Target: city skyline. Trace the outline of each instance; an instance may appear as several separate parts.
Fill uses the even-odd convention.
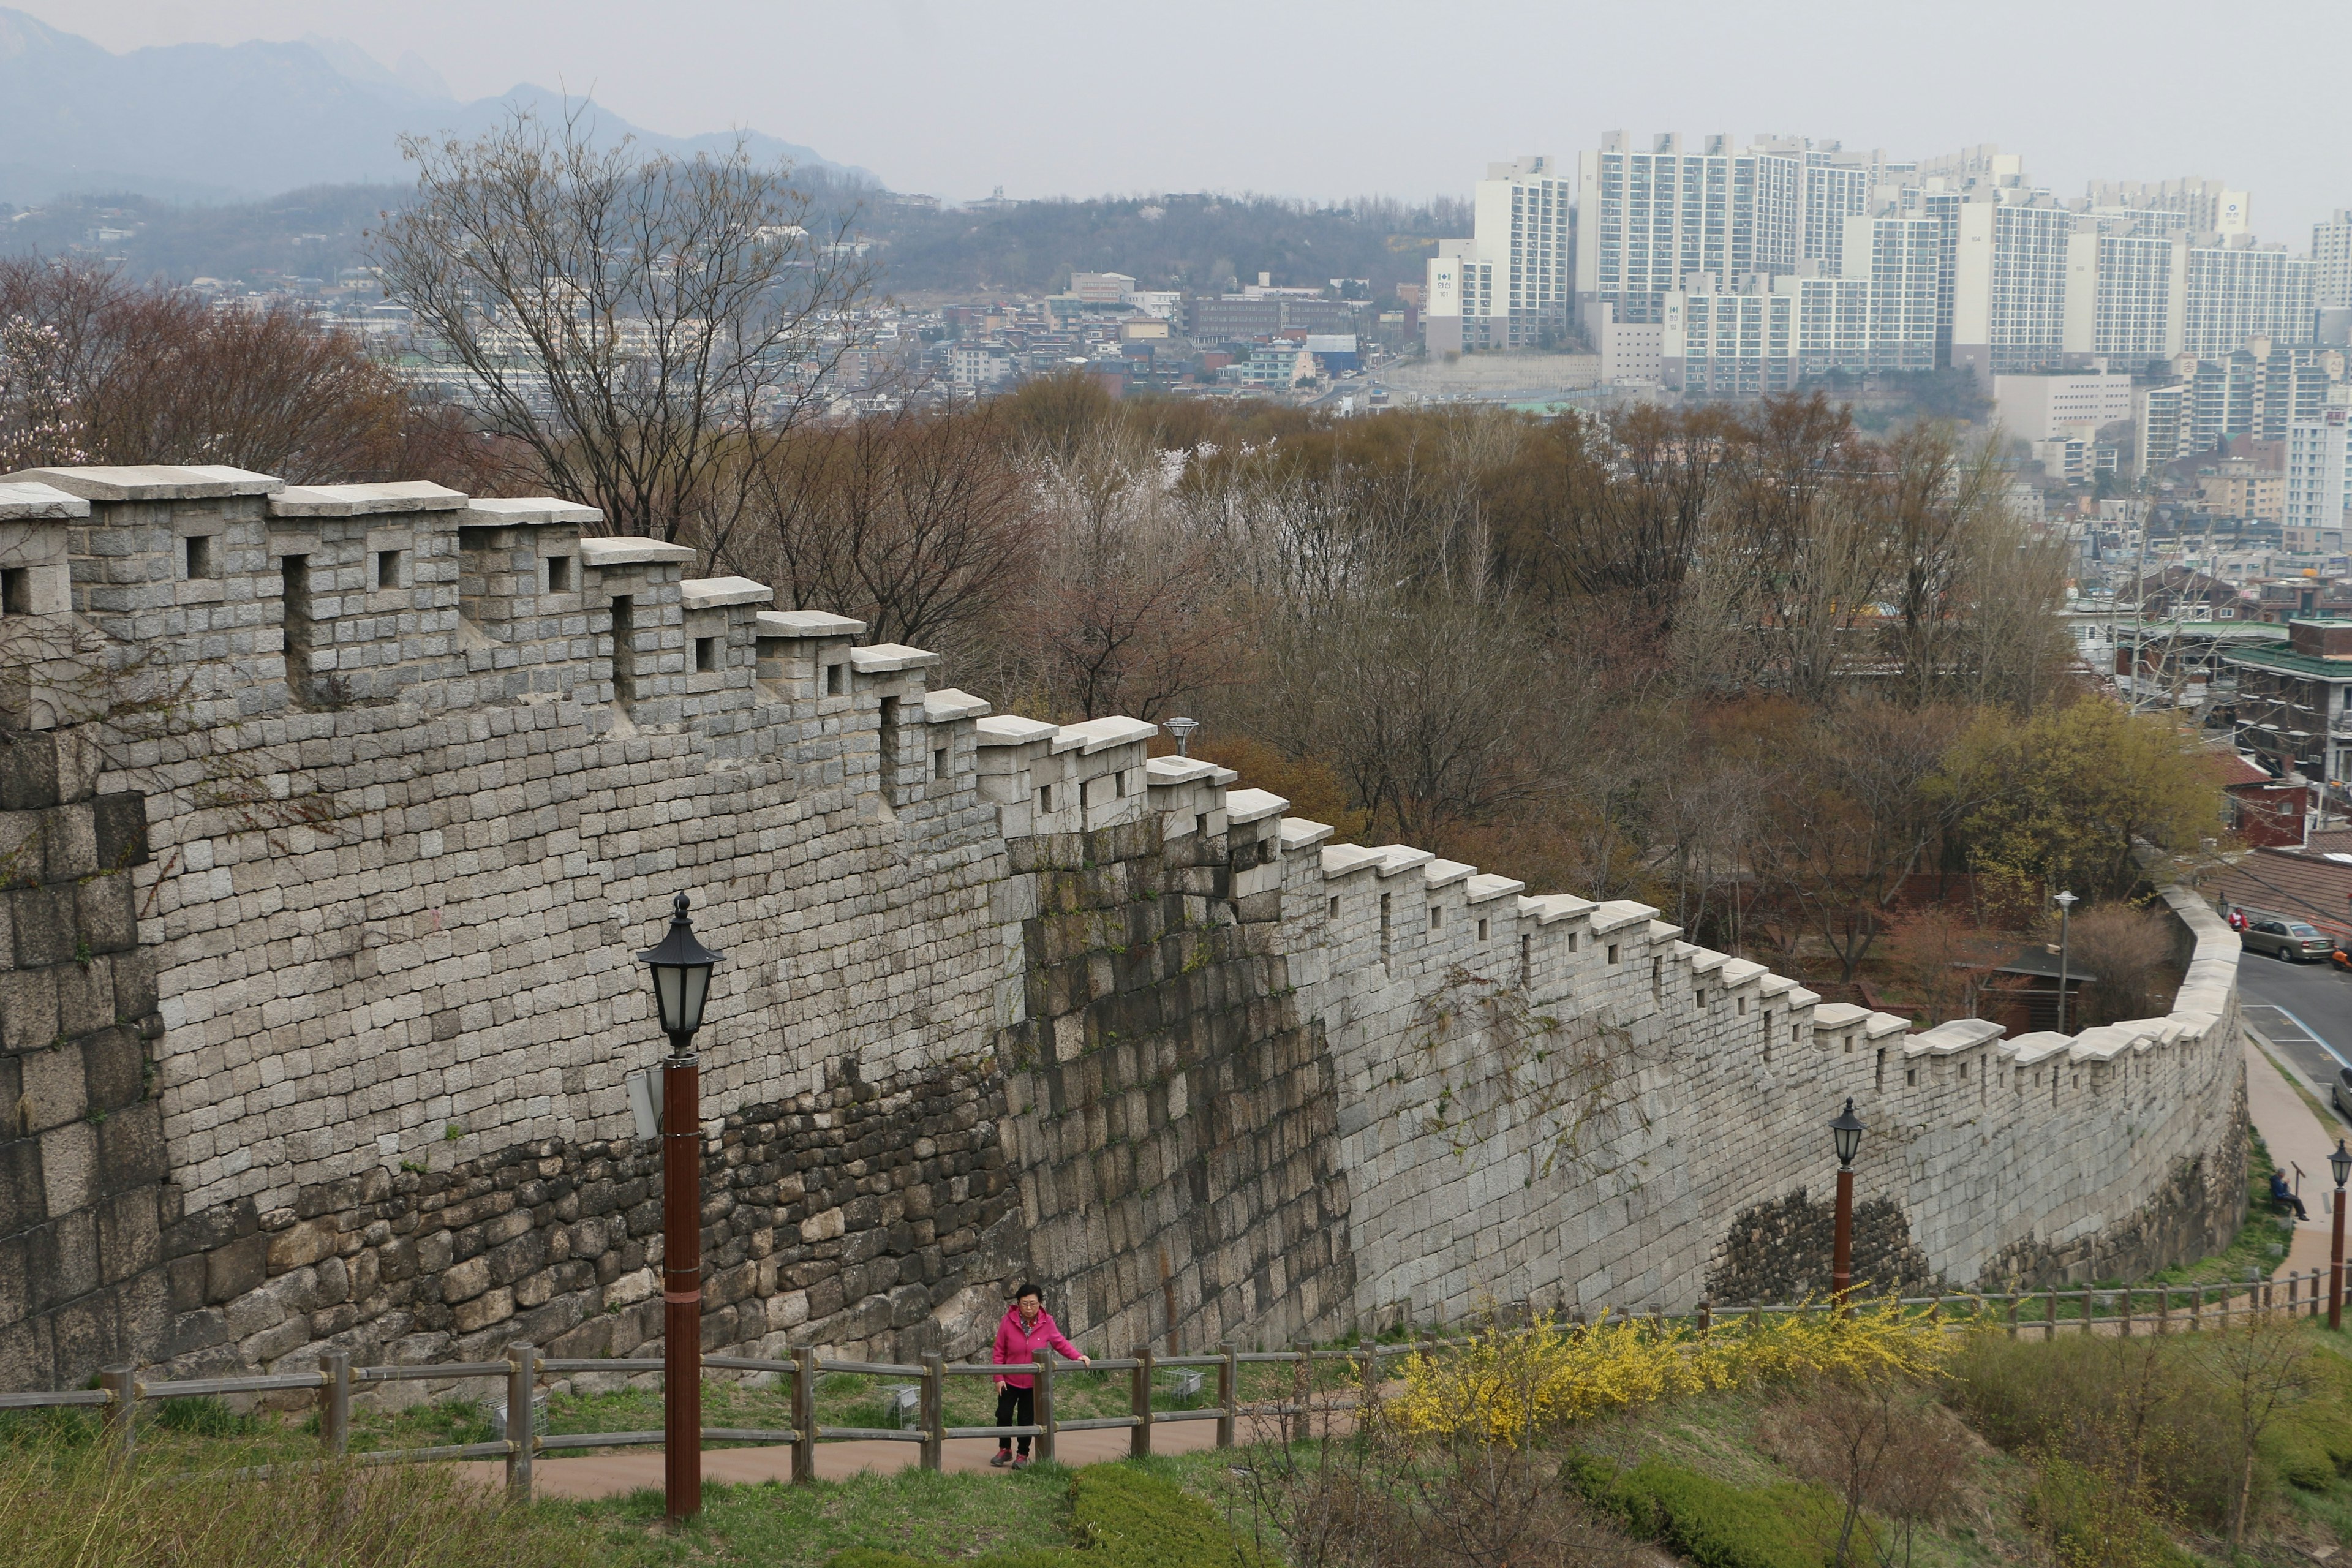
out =
[[[1463,169],[1497,155],[1572,153],[1606,132],[1810,135],[1921,158],[1986,142],[2025,153],[2042,182],[2071,193],[2095,180],[2156,180],[2199,174],[2252,193],[2255,232],[2294,245],[2351,195],[2333,159],[2331,61],[2352,38],[2352,18],[2319,5],[2254,5],[2226,28],[2184,5],[2143,8],[2125,28],[2105,16],[1998,2],[1974,9],[1964,29],[1923,20],[1890,30],[1885,11],[1832,3],[1775,9],[1686,6],[1668,31],[1655,13],[1560,16],[1519,4],[1470,6],[1448,15],[1469,63],[1457,81],[1430,71],[1427,12],[1402,6],[1259,9],[1212,2],[1181,22],[1017,0],[969,11],[914,0],[852,12],[711,0],[647,13],[596,0],[568,7],[424,0],[393,13],[348,10],[309,0],[226,0],[199,8],[163,0],[31,0],[26,13],[121,53],[149,45],[344,37],[390,68],[413,53],[462,100],[498,95],[520,81],[586,93],[628,119],[675,134],[751,127],[874,170],[894,189],[970,198],[1213,189],[1325,198],[1460,191]],[[2217,110],[2219,84],[2260,82]]]

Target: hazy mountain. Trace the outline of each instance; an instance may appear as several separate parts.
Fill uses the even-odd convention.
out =
[[[411,177],[396,145],[402,132],[475,134],[499,121],[512,105],[559,109],[562,95],[525,83],[499,98],[460,102],[447,95],[436,73],[412,54],[389,69],[342,39],[157,47],[118,55],[17,11],[0,8],[0,202],[24,205],[74,192],[123,192],[182,201],[249,200],[314,184],[404,183]],[[649,133],[599,110],[602,134],[635,133],[648,148],[687,153],[728,144],[727,132],[680,138]],[[866,171],[832,163],[807,148],[753,132],[752,152],[877,184]]]

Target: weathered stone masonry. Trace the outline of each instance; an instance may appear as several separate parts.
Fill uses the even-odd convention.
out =
[[[856,643],[859,622],[768,608],[769,590],[740,579],[692,580],[679,547],[585,536],[596,514],[559,500],[475,500],[427,485],[296,488],[233,469],[42,470],[0,479],[0,845],[38,845],[9,863],[0,1081],[18,1112],[0,1141],[0,1387],[66,1383],[117,1358],[191,1370],[306,1361],[331,1343],[365,1361],[479,1358],[522,1336],[573,1355],[639,1351],[659,1329],[656,1157],[635,1138],[625,1078],[660,1055],[635,961],[677,889],[694,893],[698,931],[725,951],[705,1029],[707,1344],[772,1350],[808,1342],[895,1356],[981,1345],[1013,1279],[1035,1276],[1089,1348],[1295,1337],[1375,1313],[1454,1314],[1491,1298],[1680,1306],[1719,1281],[1785,1272],[1831,1168],[1820,1125],[1849,1092],[1873,1125],[1862,1185],[1894,1248],[1958,1283],[2179,1256],[2234,1224],[2242,1116],[2228,934],[2191,899],[2177,902],[2200,947],[2172,1016],[2067,1040],[1957,1025],[1918,1035],[1685,942],[1643,906],[1544,896],[1402,847],[1348,847],[1210,764],[1143,755],[1152,727],[1120,718],[1055,728],[927,685],[931,654]]]

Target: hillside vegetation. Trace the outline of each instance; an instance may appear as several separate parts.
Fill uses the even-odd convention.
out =
[[[859,187],[817,179],[804,183],[832,208],[853,209],[855,232],[876,245],[881,292],[1055,291],[1064,287],[1072,269],[1126,272],[1145,288],[1218,291],[1267,271],[1278,284],[1318,287],[1336,278],[1368,279],[1375,295],[1391,293],[1399,281],[1418,281],[1438,237],[1468,232],[1467,204],[1451,198],[1412,207],[1382,197],[1324,205],[1265,196],[1194,195],[1043,200],[992,211],[926,210]],[[333,280],[338,271],[368,263],[367,232],[383,212],[412,199],[408,185],[316,185],[251,204],[183,205],[146,197],[100,193],[52,202],[0,226],[0,253],[115,257],[128,278],[184,283],[200,276],[262,282],[274,276]]]

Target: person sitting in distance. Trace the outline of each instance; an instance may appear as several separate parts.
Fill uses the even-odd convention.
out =
[[[995,1364],[1013,1365],[1031,1363],[1045,1347],[1085,1366],[1089,1359],[1062,1333],[1052,1316],[1043,1310],[1040,1290],[1032,1284],[1023,1283],[996,1331],[992,1360]],[[993,1379],[999,1390],[995,1423],[998,1426],[1034,1425],[1034,1377],[1026,1373],[1000,1374]],[[992,1467],[1024,1468],[1030,1462],[1031,1436],[1024,1434],[1018,1438],[1018,1457],[1014,1455],[1010,1438],[1000,1437],[998,1454],[990,1461]]]
[[[2291,1189],[2284,1171],[2274,1169],[2270,1177],[2270,1194],[2274,1204],[2282,1210],[2291,1209],[2297,1220],[2307,1221],[2309,1216],[2302,1201]]]

